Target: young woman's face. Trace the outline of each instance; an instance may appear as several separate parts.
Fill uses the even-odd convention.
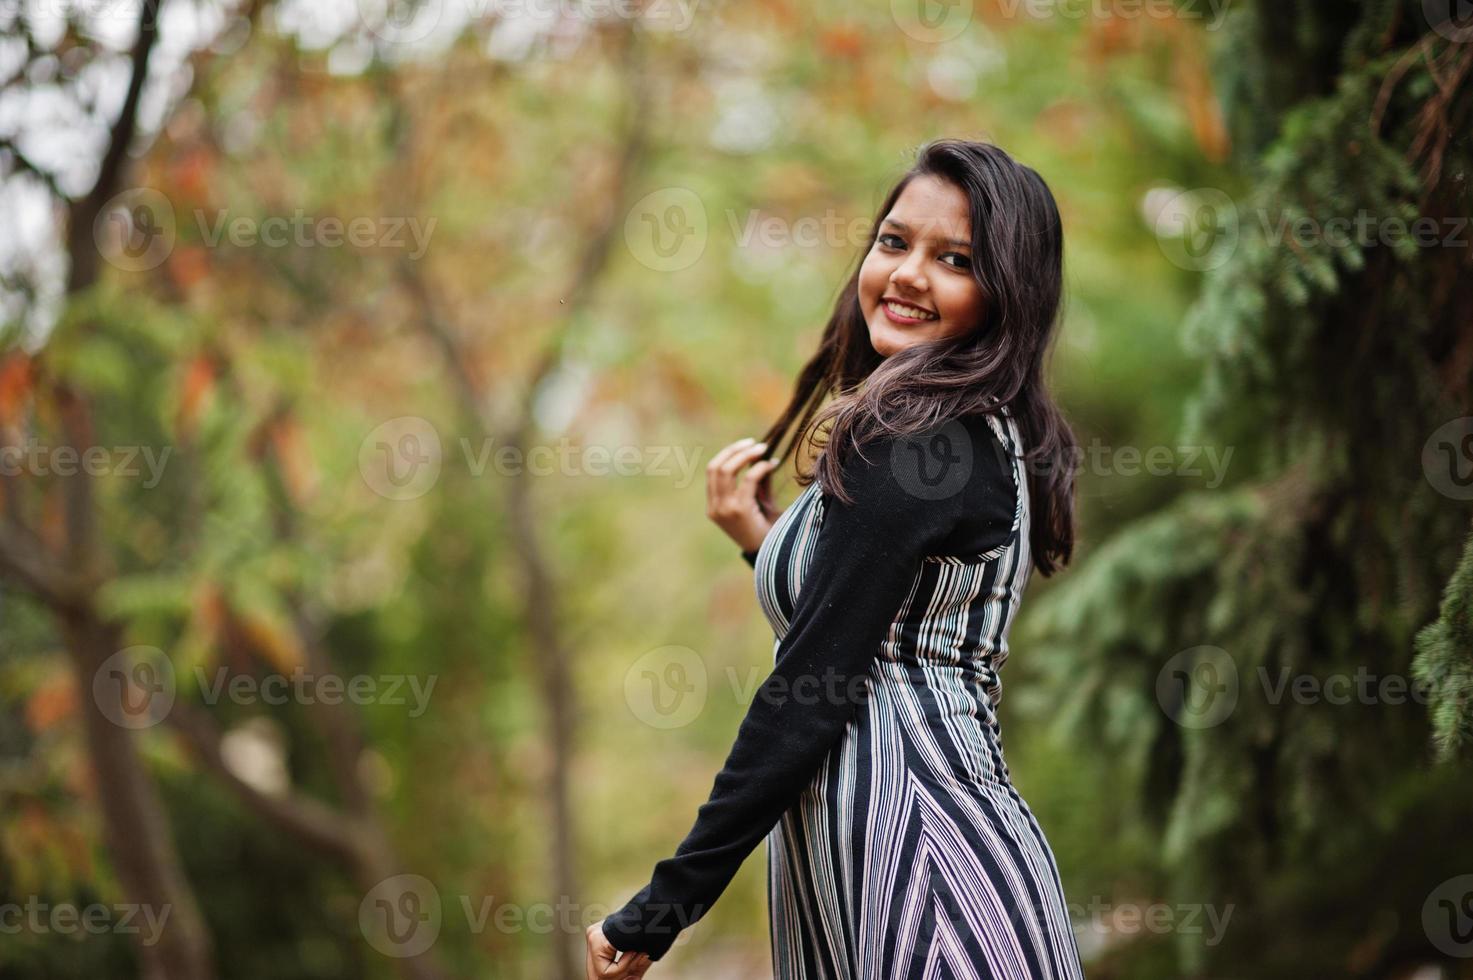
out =
[[[913,344],[968,332],[982,323],[983,295],[971,272],[971,227],[966,194],[952,183],[930,175],[914,178],[903,190],[879,227],[876,241],[861,265],[858,296],[873,348],[885,358]]]

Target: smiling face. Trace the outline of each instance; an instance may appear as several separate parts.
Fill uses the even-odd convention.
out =
[[[861,265],[858,287],[859,301],[873,348],[885,358],[913,344],[968,332],[980,325],[984,306],[983,294],[972,273],[971,226],[967,196],[959,187],[938,177],[923,174],[908,183],[880,224],[875,242]]]

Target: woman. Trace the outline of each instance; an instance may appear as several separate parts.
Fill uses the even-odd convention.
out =
[[[725,447],[708,465],[708,512],[754,566],[758,599],[776,634],[774,667],[743,720],[735,743],[689,835],[625,906],[588,929],[588,978],[641,977],[711,907],[757,843],[766,838],[773,965],[777,980],[912,978],[1076,978],[1083,974],[1052,851],[1004,764],[996,712],[1009,629],[1033,566],[1047,576],[1068,562],[1073,548],[1073,435],[1044,387],[1043,364],[1060,308],[1063,234],[1055,200],[1039,175],[990,144],[942,139],[927,145],[878,210],[869,250],[839,298],[817,354],[801,373],[791,403],[761,443],[744,440]],[[794,444],[810,438],[819,455],[805,489],[787,510],[775,515],[766,481],[780,461],[767,455],[801,415]]]

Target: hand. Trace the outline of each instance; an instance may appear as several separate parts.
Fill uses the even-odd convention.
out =
[[[712,520],[745,551],[757,551],[781,512],[773,504],[767,477],[779,464],[774,460],[760,458],[768,446],[749,437],[731,444],[718,451],[707,466],[707,516]],[[739,477],[738,472],[749,464],[750,468]]]
[[[602,929],[602,923],[594,923],[588,927],[585,934],[587,943],[586,970],[587,980],[625,980],[637,980],[645,975],[653,962],[647,953],[630,951],[621,953],[608,941]]]

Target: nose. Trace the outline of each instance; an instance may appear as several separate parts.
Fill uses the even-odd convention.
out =
[[[921,294],[927,292],[928,284],[923,271],[923,257],[920,249],[912,249],[906,256],[904,261],[895,269],[890,278],[891,283],[912,294]]]

